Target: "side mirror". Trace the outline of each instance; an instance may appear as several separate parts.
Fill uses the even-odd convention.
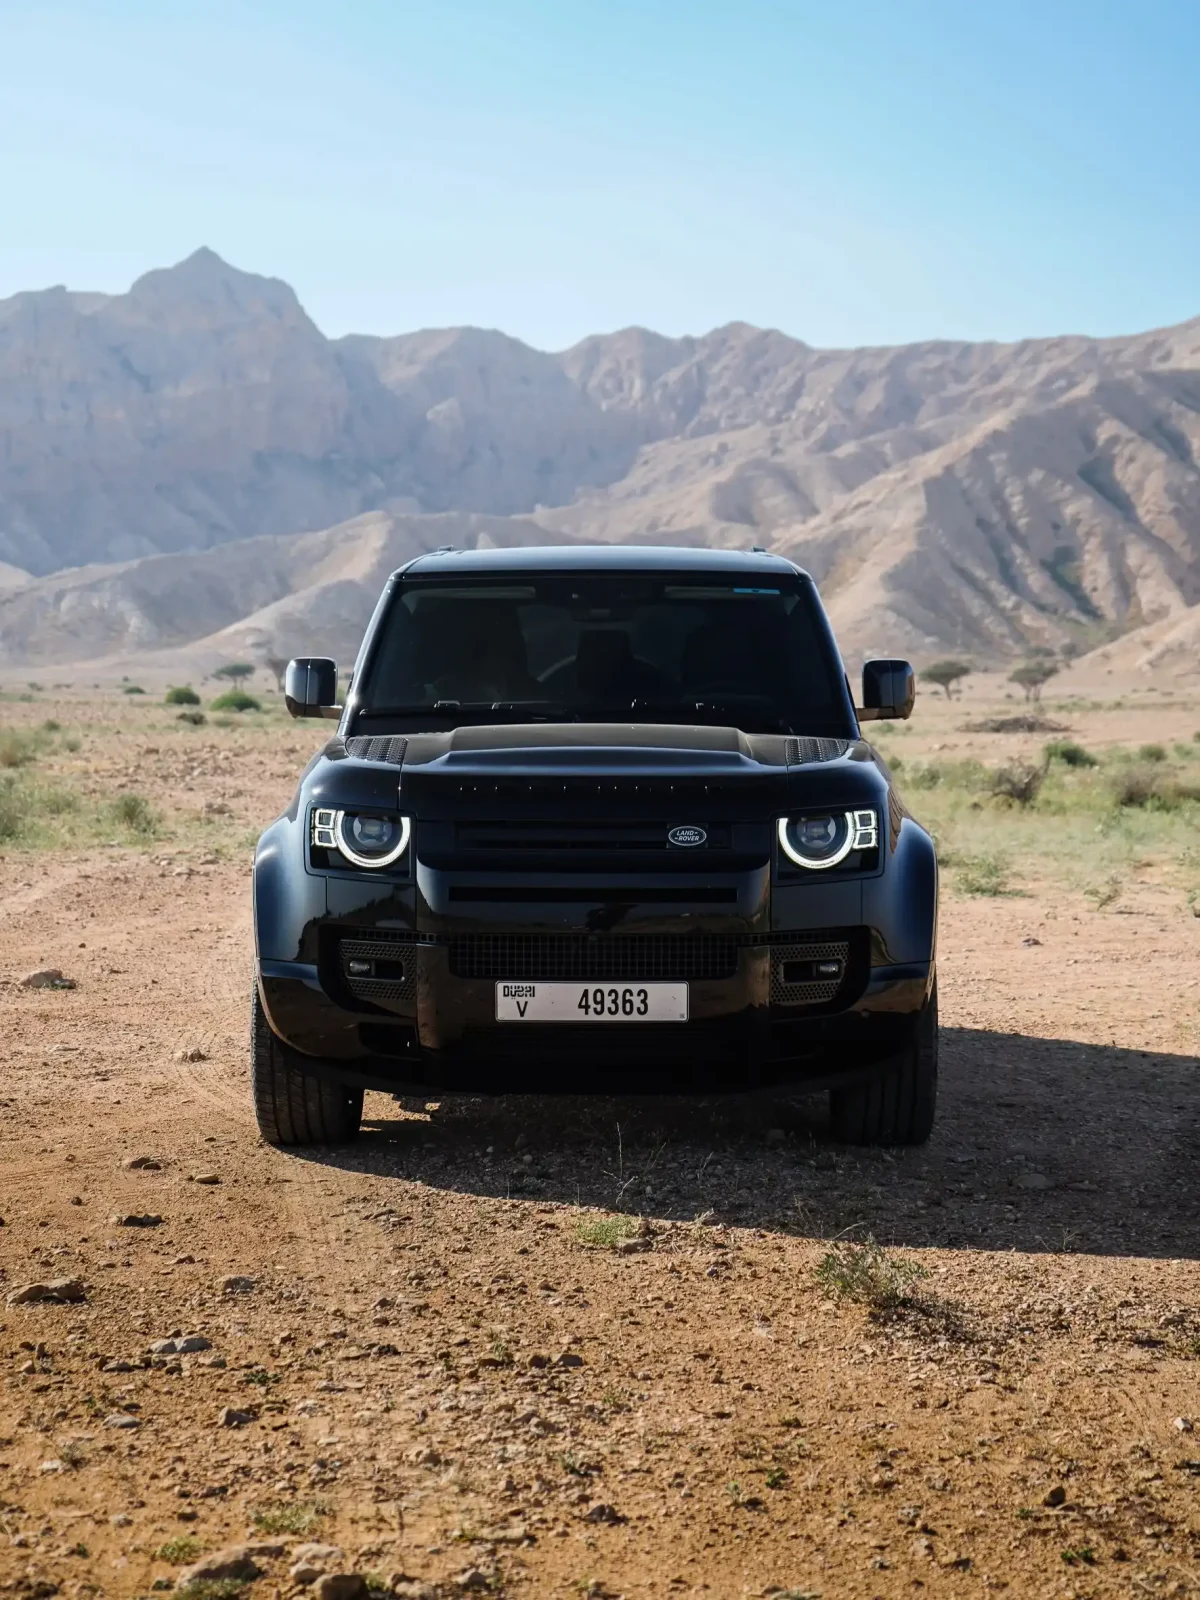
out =
[[[288,663],[285,678],[285,703],[290,714],[296,718],[310,717],[339,719],[343,708],[337,704],[337,667],[333,660],[326,658],[295,658]]]
[[[912,713],[915,696],[915,677],[912,666],[907,661],[892,659],[869,660],[864,664],[862,675],[862,706],[856,711],[860,721],[892,719],[907,719]]]

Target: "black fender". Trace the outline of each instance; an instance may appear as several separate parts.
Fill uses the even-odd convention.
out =
[[[877,947],[872,956],[872,965],[927,964],[932,976],[936,953],[938,898],[938,869],[933,838],[910,816],[903,812],[893,818],[889,841],[890,849],[883,874],[863,881],[863,920],[872,930]]]
[[[281,817],[261,835],[255,854],[252,883],[256,950],[259,961],[317,962],[317,927],[328,911],[327,885],[325,878],[310,871],[307,866],[304,811],[300,808]]]

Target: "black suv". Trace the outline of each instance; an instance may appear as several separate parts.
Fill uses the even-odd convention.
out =
[[[904,661],[868,661],[858,710],[812,578],[784,559],[760,553],[636,547],[571,547],[439,552],[419,557],[390,577],[372,618],[342,707],[334,661],[302,658],[288,665],[285,696],[292,715],[338,719],[338,732],[306,768],[288,811],[261,835],[253,871],[257,968],[252,1025],[252,1088],[260,1130],[278,1145],[342,1143],[358,1132],[364,1088],[436,1098],[448,1093],[830,1093],[833,1136],[849,1143],[920,1143],[931,1133],[937,1085],[936,864],[932,840],[907,812],[880,757],[860,735],[859,721],[910,715],[915,679]]]

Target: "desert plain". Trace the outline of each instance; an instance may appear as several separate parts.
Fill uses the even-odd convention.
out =
[[[943,860],[939,971],[943,1032],[939,1124],[921,1150],[851,1150],[828,1142],[821,1102],[476,1099],[433,1105],[369,1095],[361,1141],[342,1150],[286,1153],[260,1143],[248,1100],[247,1011],[253,956],[249,874],[254,840],[329,729],[290,721],[260,675],[261,712],[213,713],[213,684],[198,686],[204,723],[182,721],[159,684],[60,682],[42,669],[40,685],[8,680],[0,711],[0,1594],[266,1600],[279,1595],[646,1597],[1177,1596],[1200,1592],[1200,1217],[1195,1178],[1200,1151],[1200,696],[1140,679],[1053,680],[1033,708],[998,673],[971,676],[956,699],[923,688],[912,723],[876,729],[912,810],[935,830]],[[72,1303],[27,1301],[21,1291],[64,1279],[80,1286]],[[1057,727],[994,732],[980,725],[1031,714]],[[36,969],[57,969],[72,987],[24,987]]]

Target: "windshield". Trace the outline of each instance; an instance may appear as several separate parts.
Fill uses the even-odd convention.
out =
[[[757,586],[720,580],[578,573],[503,581],[409,581],[401,584],[382,622],[358,689],[358,716],[418,729],[501,721],[592,721],[714,723],[752,732],[851,734],[841,668],[814,595],[806,584]]]

